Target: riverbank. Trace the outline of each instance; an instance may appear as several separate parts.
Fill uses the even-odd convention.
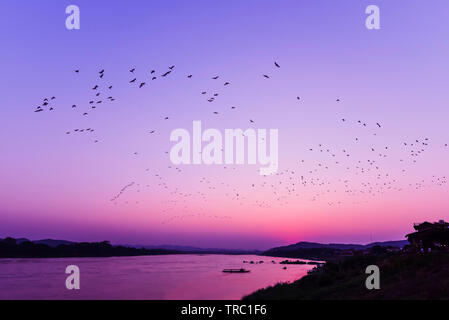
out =
[[[283,283],[258,290],[244,298],[244,300],[283,300],[300,299],[309,300],[354,299],[358,300],[381,299],[449,299],[449,253],[389,253],[382,253],[348,257],[328,262],[316,272],[305,276],[298,280],[291,283]],[[365,281],[368,276],[365,272],[367,265],[378,265],[380,270],[380,290],[366,290]]]
[[[134,248],[122,246],[113,246],[107,241],[90,243],[86,242],[64,244],[60,244],[56,246],[50,246],[45,244],[35,243],[29,241],[25,241],[18,243],[14,238],[7,238],[0,241],[0,258],[59,258],[82,257],[97,257],[130,256],[153,255],[158,255],[175,254],[182,253],[173,250],[157,249],[152,249]]]
[[[60,258],[83,257],[112,257],[133,256],[187,254],[220,254],[237,255],[258,254],[259,252],[255,250],[217,249],[187,248],[174,249],[166,248],[123,245],[111,245],[109,241],[95,242],[74,242],[62,240],[53,240],[49,239],[33,241],[24,238],[16,239],[8,237],[4,239],[0,239],[0,258]]]

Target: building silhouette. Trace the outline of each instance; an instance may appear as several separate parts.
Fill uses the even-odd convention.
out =
[[[449,223],[444,221],[445,220],[441,220],[433,223],[427,222],[419,223],[415,223],[414,226],[415,232],[406,235],[412,249],[413,250],[421,252],[436,251],[445,251],[449,250]]]

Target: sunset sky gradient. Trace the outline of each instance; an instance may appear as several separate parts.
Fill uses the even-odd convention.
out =
[[[373,241],[402,240],[415,221],[449,219],[448,185],[444,182],[448,174],[449,144],[449,89],[449,1],[373,1],[356,0],[274,1],[233,0],[225,1],[91,1],[5,1],[0,3],[1,78],[0,143],[0,237],[54,238],[81,241],[111,240],[114,244],[171,244],[210,247],[261,249],[302,241],[367,243]],[[169,139],[171,130],[183,127],[191,132],[193,120],[200,120],[205,128],[279,129],[279,175],[264,177],[258,175],[259,165],[208,165],[173,166],[167,153],[173,144]],[[365,7],[371,4],[379,5],[381,12],[381,30],[367,30],[365,26]],[[77,4],[81,11],[81,30],[65,29],[65,6]],[[88,103],[93,97],[92,86],[100,84],[103,99],[110,94],[117,99],[91,110]],[[33,112],[43,99],[55,96],[55,111]],[[428,141],[420,157],[411,157],[409,148],[403,144]],[[75,128],[95,128],[95,133],[65,134]],[[142,89],[128,82],[134,77],[147,83]],[[212,104],[201,91],[220,94]],[[133,182],[116,201],[110,201],[125,186]],[[175,70],[164,79],[159,76],[173,65]],[[382,193],[368,194],[367,182],[375,192],[382,188]],[[156,69],[157,80],[151,81],[151,69]],[[100,69],[105,69],[104,79],[97,78]],[[376,165],[368,165],[367,159],[376,159]],[[304,187],[300,176],[309,182]],[[295,192],[288,187],[295,182]],[[136,67],[135,76],[128,71]],[[102,88],[113,84],[112,90]]]

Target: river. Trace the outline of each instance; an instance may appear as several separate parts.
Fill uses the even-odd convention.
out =
[[[313,265],[286,265],[287,269],[283,269],[284,265],[278,263],[286,258],[265,257],[253,255],[234,255],[186,254],[184,255],[168,255],[125,257],[93,258],[0,259],[0,299],[149,299],[153,300],[168,299],[190,299],[195,300],[220,299],[240,299],[258,289],[281,282],[288,282],[301,278]],[[80,290],[68,290],[65,286],[67,275],[64,271],[68,265],[77,265],[80,270]],[[250,270],[250,273],[230,274],[221,272],[226,268],[244,268]],[[242,263],[246,260],[255,262],[254,264]]]

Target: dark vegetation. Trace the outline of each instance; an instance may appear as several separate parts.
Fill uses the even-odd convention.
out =
[[[330,261],[316,271],[292,283],[278,284],[274,286],[259,290],[244,298],[246,300],[317,299],[449,299],[449,252],[439,251],[426,253],[420,252],[391,252],[386,248],[374,247],[363,254],[345,257]],[[365,272],[367,265],[378,265],[380,270],[380,290],[367,290],[364,282],[368,276]]]
[[[0,258],[36,258],[89,257],[101,257],[124,256],[157,255],[182,253],[177,251],[161,249],[140,249],[122,246],[112,246],[108,241],[88,243],[88,242],[61,244],[56,246],[52,246],[45,244],[28,241],[16,241],[16,239],[11,238],[0,240]]]
[[[7,238],[5,239],[0,239],[0,258],[22,258],[63,257],[98,257],[121,256],[155,255],[172,254],[226,254],[230,255],[249,254],[259,254],[261,251],[251,250],[217,249],[212,248],[207,249],[183,246],[144,246],[122,245],[112,246],[108,241],[87,243],[89,242],[80,242],[80,243],[63,240],[46,239],[31,241],[25,238]]]
[[[369,244],[361,248],[350,245],[325,245],[310,243],[299,243],[288,246],[275,248],[268,250],[263,254],[288,257],[320,259],[327,261],[325,265],[316,267],[310,274],[292,283],[281,283],[274,286],[259,290],[244,298],[246,300],[311,299],[410,299],[449,299],[449,224],[443,220],[434,223],[426,222],[414,224],[415,232],[406,235],[410,244],[404,245],[404,241],[399,241]],[[380,273],[380,289],[368,290],[364,282],[368,276],[365,272],[368,265],[375,265],[379,267]]]

